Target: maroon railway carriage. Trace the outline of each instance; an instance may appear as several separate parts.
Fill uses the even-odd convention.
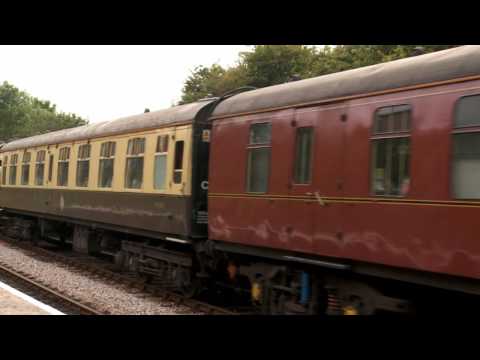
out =
[[[444,51],[257,90],[237,95],[219,104],[213,114],[209,185],[209,237],[218,242],[217,247],[229,251],[347,271],[477,293],[480,283],[471,280],[480,278],[480,233],[478,226],[480,205],[480,46],[466,46]],[[360,297],[369,298],[367,289]],[[283,279],[280,285],[290,287]],[[258,269],[261,278],[267,275]]]

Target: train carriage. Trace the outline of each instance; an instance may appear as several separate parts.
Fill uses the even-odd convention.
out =
[[[203,130],[208,128],[206,116],[212,101],[208,100],[163,110],[41,135],[8,143],[1,149],[2,165],[1,206],[11,212],[64,222],[68,221],[78,224],[159,238],[184,239],[206,237],[206,186],[201,184],[208,180],[206,170],[191,164],[208,163],[208,145],[201,137]]]
[[[200,289],[220,288],[246,295],[250,302],[266,313],[372,313],[378,310],[407,311],[413,289],[441,289],[480,296],[480,250],[477,227],[480,191],[480,46],[465,46],[447,50],[324,76],[216,98],[108,122],[55,132],[12,142],[1,148],[0,207],[33,223],[33,238],[55,224],[57,232],[73,239],[74,248],[91,253],[111,250],[118,264],[143,273],[169,277],[183,292],[193,295]],[[64,231],[63,223],[74,232]]]
[[[313,265],[340,270],[348,274],[360,274],[417,283],[479,294],[480,252],[477,227],[480,204],[479,164],[480,88],[480,47],[467,46],[444,51],[257,90],[237,95],[219,104],[213,114],[211,157],[209,203],[209,234],[225,251],[280,260],[297,269],[306,269],[294,264]],[[276,285],[285,287],[277,292],[289,298],[295,286],[281,278]],[[262,278],[268,277],[265,270],[255,272]],[[252,261],[244,258],[244,267]],[[301,283],[300,274],[295,281]]]

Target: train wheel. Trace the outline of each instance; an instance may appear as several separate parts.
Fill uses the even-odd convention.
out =
[[[200,281],[192,276],[192,270],[189,268],[178,268],[175,272],[175,282],[180,293],[187,298],[191,298],[198,294],[201,286]]]

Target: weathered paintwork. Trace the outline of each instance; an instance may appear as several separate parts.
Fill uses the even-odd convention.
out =
[[[191,235],[191,198],[187,196],[171,196],[125,192],[104,192],[69,190],[49,189],[16,188],[0,188],[0,193],[3,208],[37,214],[41,216],[54,216],[68,221],[68,219],[88,221],[100,225],[116,226],[119,230],[126,231],[130,229],[161,234],[173,234],[186,237]]]
[[[215,120],[212,133],[209,206],[209,235],[216,240],[254,246],[273,248],[331,257],[475,278],[480,278],[480,247],[478,225],[480,201],[457,201],[450,193],[453,114],[455,103],[461,96],[480,93],[480,81],[475,80],[427,88],[423,88],[318,106],[287,109]],[[412,109],[411,152],[411,182],[409,194],[403,198],[373,196],[370,190],[371,154],[371,131],[375,110],[381,106],[410,104]],[[268,193],[259,195],[245,193],[248,134],[250,123],[272,121],[272,149]],[[298,126],[315,125],[313,180],[311,185],[292,185],[295,128],[291,120],[296,120]]]

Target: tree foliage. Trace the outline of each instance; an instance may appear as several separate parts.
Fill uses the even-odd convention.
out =
[[[220,96],[226,92],[242,86],[253,86],[259,88],[283,83],[299,79],[303,79],[385,62],[416,55],[420,49],[425,53],[447,49],[456,45],[339,45],[334,47],[328,46],[321,48],[302,45],[261,45],[253,47],[251,51],[239,53],[239,58],[236,66],[226,69],[215,63],[210,67],[198,66],[186,80],[184,85],[181,103],[187,103],[211,96]]]
[[[21,138],[61,129],[83,125],[88,122],[74,114],[69,114],[57,111],[56,106],[48,101],[41,100],[36,98],[8,83],[4,82],[0,87],[0,142],[6,142],[17,138]]]

